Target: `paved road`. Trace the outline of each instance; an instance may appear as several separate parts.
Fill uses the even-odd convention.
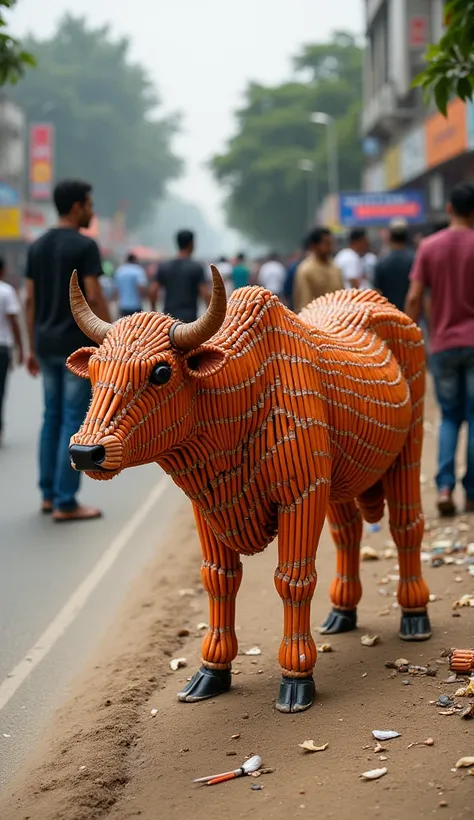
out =
[[[36,439],[41,417],[41,384],[21,371],[13,373],[7,400],[5,444],[0,453],[0,788],[10,779],[24,759],[51,713],[65,698],[72,678],[80,669],[112,619],[132,580],[159,546],[160,538],[183,498],[167,477],[154,465],[132,470],[109,482],[93,482],[85,477],[81,494],[83,502],[96,503],[104,510],[104,518],[98,521],[58,525],[38,513],[39,497],[36,487]]]

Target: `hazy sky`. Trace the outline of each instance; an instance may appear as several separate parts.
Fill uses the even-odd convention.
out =
[[[83,0],[76,4],[68,0],[20,0],[10,18],[13,31],[19,35],[32,30],[37,36],[50,35],[60,15],[68,11],[86,16],[92,24],[110,23],[114,33],[129,36],[132,42],[132,56],[144,64],[157,85],[166,110],[183,111],[183,133],[176,141],[176,149],[186,159],[186,174],[175,187],[180,194],[200,205],[216,224],[219,220],[221,194],[204,165],[207,159],[224,148],[226,140],[233,132],[233,112],[238,105],[248,80],[275,83],[288,78],[291,68],[291,58],[303,43],[323,41],[335,28],[363,32],[363,0],[224,0]]]

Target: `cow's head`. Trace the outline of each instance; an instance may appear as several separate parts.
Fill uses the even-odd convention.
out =
[[[78,325],[88,337],[101,346],[79,349],[68,358],[67,366],[75,375],[92,380],[92,400],[88,413],[79,431],[71,438],[70,453],[72,465],[96,479],[112,478],[126,467],[156,461],[171,448],[177,446],[192,434],[195,421],[195,397],[198,383],[215,375],[225,364],[228,354],[216,344],[207,343],[222,325],[226,312],[226,291],[219,271],[212,266],[213,288],[211,302],[205,314],[194,322],[187,324],[176,322],[170,317],[157,313],[138,313],[110,324],[100,319],[92,312],[83,295],[74,271],[71,281],[70,294],[72,312]]]

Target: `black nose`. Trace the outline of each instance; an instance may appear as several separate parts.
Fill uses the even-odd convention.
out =
[[[74,444],[69,447],[70,458],[76,469],[80,471],[90,471],[105,470],[100,465],[105,459],[106,455],[105,448],[101,445],[80,445]]]

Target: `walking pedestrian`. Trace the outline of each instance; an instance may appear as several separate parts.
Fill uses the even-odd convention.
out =
[[[120,316],[122,317],[130,315],[136,312],[141,312],[143,308],[143,300],[147,297],[149,289],[147,277],[143,268],[138,262],[138,259],[135,254],[129,253],[124,264],[120,265],[115,272],[114,279],[114,284],[118,299],[118,307]]]
[[[394,225],[390,230],[390,250],[389,254],[380,259],[376,265],[373,286],[378,291],[400,310],[404,311],[406,299],[409,288],[409,279],[415,256],[414,252],[409,246],[409,233],[407,227]]]
[[[234,289],[245,287],[250,284],[250,272],[247,266],[245,256],[243,253],[239,253],[237,257],[236,264],[233,269],[232,276],[233,285]]]
[[[77,498],[80,482],[80,473],[72,468],[68,451],[70,438],[79,428],[87,412],[91,394],[90,382],[71,373],[66,366],[68,356],[82,346],[91,347],[91,342],[81,331],[74,320],[69,303],[69,283],[73,269],[77,270],[80,286],[94,313],[106,321],[110,321],[107,305],[99,281],[102,274],[100,254],[96,242],[80,233],[80,228],[88,228],[93,216],[92,185],[75,179],[58,182],[54,191],[54,201],[59,217],[58,225],[48,231],[31,245],[28,252],[26,275],[26,313],[29,348],[27,367],[31,375],[36,376],[41,372],[44,397],[44,416],[39,445],[39,485],[42,496],[42,512],[51,513],[56,522],[93,519],[102,515],[97,508],[80,505]]]
[[[23,344],[18,319],[20,312],[20,305],[14,288],[3,280],[6,272],[4,260],[0,258],[0,447],[3,440],[3,412],[8,374],[12,364],[12,356],[13,348],[16,348],[18,365],[23,363]]]
[[[348,246],[340,251],[335,258],[335,264],[342,272],[345,288],[365,289],[369,287],[369,283],[365,271],[363,259],[369,248],[365,230],[362,228],[353,228],[350,233]]]
[[[258,284],[280,297],[283,295],[286,276],[286,270],[277,253],[272,253],[260,268],[258,276]]]
[[[207,286],[204,268],[200,263],[192,259],[195,246],[195,240],[193,232],[188,230],[180,230],[176,236],[176,242],[178,250],[177,256],[173,259],[160,263],[153,284],[152,282],[150,297],[153,311],[155,310],[160,288],[164,289],[164,313],[171,316],[175,319],[184,322],[196,321],[198,311],[198,300],[200,296],[205,302],[209,302],[209,290]]]
[[[301,262],[296,271],[294,291],[294,308],[297,313],[320,296],[343,289],[344,285],[341,271],[332,260],[333,248],[333,239],[331,231],[324,227],[317,227],[312,230],[307,239],[306,244],[309,250],[308,256]]]
[[[455,459],[460,427],[465,420],[468,426],[466,470],[463,480],[466,512],[474,512],[474,255],[474,185],[462,184],[453,189],[447,210],[450,216],[450,226],[421,241],[411,275],[411,283],[406,302],[406,312],[415,322],[419,319],[426,290],[430,289],[430,329],[431,365],[437,398],[443,418],[439,429],[437,486],[438,490],[438,510],[443,515],[452,515],[456,512],[453,494],[456,483]]]

